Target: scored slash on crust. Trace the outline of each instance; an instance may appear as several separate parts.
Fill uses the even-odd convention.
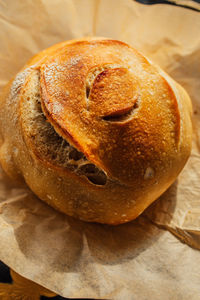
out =
[[[109,81],[109,70],[111,70],[111,76],[116,74],[121,71],[120,77],[123,77],[123,75],[131,74],[127,68],[114,64],[110,65],[106,65],[96,68],[92,69],[87,76],[86,81],[85,91],[86,97],[86,105],[88,112],[90,109],[90,102],[95,97],[92,97],[95,92],[93,89],[95,90],[95,84],[100,84],[99,88],[100,88],[97,92],[97,94],[100,89],[100,95],[97,96],[97,101],[96,105],[98,106],[98,100],[103,96],[101,91],[105,86],[105,82],[101,83],[102,79]],[[112,122],[123,122],[131,119],[131,117],[135,111],[139,106],[139,95],[135,94],[134,95],[133,90],[130,97],[130,91],[126,94],[125,92],[125,104],[122,98],[121,101],[118,101],[118,95],[116,95],[116,99],[113,99],[113,106],[118,105],[114,111],[108,111],[101,116],[101,120]],[[108,94],[109,99],[109,90],[104,90],[105,94]],[[131,84],[131,75],[129,79]],[[126,103],[127,100],[126,97],[130,100]],[[123,89],[123,84],[120,88]],[[127,89],[127,84],[124,88]],[[113,92],[113,87],[110,92]],[[116,82],[119,80],[115,78]],[[125,74],[123,74],[124,72],[125,70]]]
[[[40,71],[35,69],[27,80],[26,85],[26,91],[23,95],[22,100],[20,104],[23,117],[22,127],[26,130],[34,150],[37,157],[44,161],[51,161],[51,164],[56,167],[60,167],[75,173],[81,177],[86,177],[90,183],[101,186],[106,184],[107,180],[107,177],[103,170],[100,169],[95,165],[89,161],[83,153],[79,151],[65,139],[58,134],[52,125],[47,119],[42,108],[40,90]],[[28,91],[31,90],[30,86],[34,91],[29,95]],[[27,112],[29,113],[27,118]]]

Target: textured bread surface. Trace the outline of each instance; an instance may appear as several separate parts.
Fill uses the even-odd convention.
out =
[[[68,41],[55,45],[33,57],[6,87],[0,99],[0,128],[1,134],[0,161],[4,169],[12,178],[21,182],[25,181],[38,197],[62,212],[86,221],[110,224],[118,224],[130,221],[140,214],[172,184],[185,164],[190,154],[192,134],[191,119],[191,100],[182,87],[140,53],[128,45],[120,41],[101,38],[84,38],[86,39]]]

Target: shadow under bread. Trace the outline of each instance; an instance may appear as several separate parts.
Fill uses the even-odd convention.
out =
[[[159,213],[157,206],[162,207],[164,201],[168,207],[167,208],[168,219],[172,215],[176,204],[176,198],[177,180],[167,191],[140,216],[131,222],[116,226],[105,225],[93,223],[87,223],[67,216],[56,211],[38,199],[30,190],[26,189],[22,198],[12,202],[8,202],[7,204],[2,206],[3,213],[3,217],[7,222],[13,226],[14,234],[19,247],[22,253],[33,263],[47,266],[57,272],[79,272],[80,268],[83,269],[91,262],[95,262],[104,265],[111,265],[120,264],[134,259],[149,247],[151,247],[160,237],[164,232],[152,223],[155,218],[154,212]]]

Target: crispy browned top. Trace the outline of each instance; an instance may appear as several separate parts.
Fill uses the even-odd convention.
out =
[[[105,171],[111,177],[123,183],[129,184],[141,174],[136,174],[145,166],[155,165],[155,156],[157,161],[162,161],[167,151],[178,148],[180,125],[180,119],[178,107],[175,95],[168,83],[161,74],[145,57],[129,46],[119,41],[102,39],[90,39],[68,42],[56,45],[49,50],[40,65],[41,77],[41,97],[43,109],[47,117],[59,134],[66,138],[92,161]]]

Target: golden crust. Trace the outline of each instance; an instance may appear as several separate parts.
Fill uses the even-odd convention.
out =
[[[86,154],[88,158],[110,174],[110,176],[124,182],[132,184],[133,172],[136,160],[142,161],[142,154],[146,162],[148,154],[154,159],[155,149],[149,154],[149,136],[151,136],[151,148],[156,148],[156,152],[160,154],[163,150],[162,142],[165,141],[169,148],[175,147],[179,137],[180,125],[180,118],[176,100],[173,91],[167,82],[150,63],[130,47],[121,42],[109,40],[82,41],[70,44],[59,53],[55,50],[57,56],[48,57],[48,61],[43,63],[41,70],[41,87],[43,108],[49,120],[57,129],[62,136],[70,140],[78,149]],[[91,83],[88,100],[86,93],[86,84],[88,75],[92,69],[95,74],[99,69],[99,73]],[[120,123],[120,117],[133,108],[132,116]],[[110,120],[106,117],[118,114],[118,120]],[[136,99],[140,102],[136,111],[134,113],[134,106]],[[123,160],[119,166],[118,162],[123,150]],[[111,159],[109,157],[110,153],[115,156]],[[130,156],[136,159],[129,161]],[[149,89],[145,89],[148,81]],[[141,151],[141,157],[137,156]]]
[[[25,77],[17,94],[15,104],[8,104],[3,95],[0,111],[1,128],[5,128],[5,118],[16,105],[18,112],[16,122],[18,127],[10,123],[10,129],[2,130],[3,140],[0,153],[0,158],[4,168],[12,171],[12,166],[6,163],[4,157],[5,150],[12,153],[12,163],[18,171],[25,179],[33,191],[42,199],[65,213],[87,221],[92,221],[110,224],[118,224],[134,219],[152,202],[164,192],[175,179],[183,167],[190,153],[191,145],[191,102],[185,91],[166,74],[133,48],[122,42],[100,38],[85,38],[87,39],[68,41],[55,45],[32,58],[21,72],[29,70]],[[58,133],[86,156],[89,161],[95,164],[107,174],[108,178],[106,185],[98,186],[93,184],[64,167],[58,167],[54,162],[49,160],[40,152],[27,132],[23,114],[26,99],[27,87],[31,80],[33,70],[38,70],[39,74],[40,95],[42,108],[47,119]],[[21,166],[21,159],[15,157],[10,145],[20,148],[24,155],[27,166]],[[17,138],[11,138],[11,132],[14,128],[23,141],[20,146]],[[36,178],[40,173],[40,181]]]

